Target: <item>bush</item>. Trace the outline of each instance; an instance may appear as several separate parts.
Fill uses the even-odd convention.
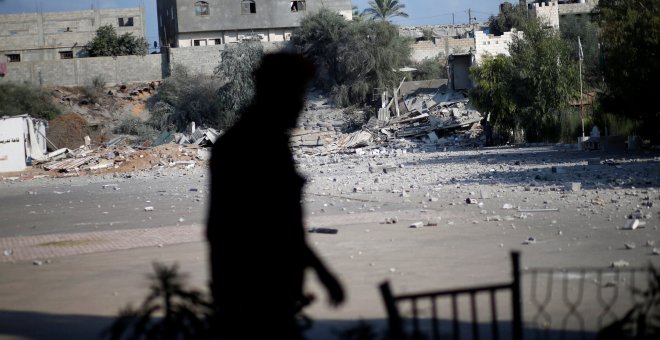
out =
[[[25,83],[24,84],[10,83],[4,83],[0,85],[0,116],[12,116],[26,114],[36,118],[40,118],[48,120],[52,119],[61,114],[61,110],[59,106],[55,104],[51,95],[43,88]]]
[[[426,58],[420,62],[418,62],[412,66],[418,70],[413,73],[413,80],[420,80],[443,79],[447,78],[446,60],[439,57],[434,58]]]
[[[164,80],[160,87],[151,110],[152,115],[148,122],[156,129],[161,131],[165,130],[184,131],[190,122],[194,122],[199,126],[214,126],[222,128],[226,125],[228,120],[218,99],[217,93],[222,81],[217,77],[194,74],[182,65],[175,65],[171,76]]]
[[[141,37],[135,37],[130,33],[126,33],[120,36],[118,36],[113,26],[111,25],[105,25],[98,28],[96,32],[96,36],[88,43],[87,50],[92,57],[103,56],[146,55],[148,51],[148,44],[145,38]]]
[[[159,132],[147,123],[137,118],[130,117],[123,120],[120,124],[115,130],[116,133],[133,135],[139,137],[144,140],[151,140],[155,138],[159,135]]]

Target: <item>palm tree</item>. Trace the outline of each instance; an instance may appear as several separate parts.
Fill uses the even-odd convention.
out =
[[[361,13],[359,10],[358,6],[354,5],[352,5],[352,15],[353,21],[362,21],[364,17],[364,12]]]
[[[372,0],[368,3],[370,7],[363,11],[363,15],[369,16],[372,20],[376,20],[385,21],[397,16],[405,18],[409,16],[407,13],[401,11],[405,6],[405,5],[396,0]]]

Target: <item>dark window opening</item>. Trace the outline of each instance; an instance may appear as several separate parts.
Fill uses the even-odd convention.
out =
[[[195,4],[195,12],[197,16],[206,16],[210,14],[209,5],[207,2],[203,1],[197,1]]]
[[[291,1],[291,8],[290,6],[291,12],[305,11],[306,10],[306,6],[305,1]]]
[[[242,1],[241,5],[242,13],[243,14],[255,14],[256,12],[256,4],[254,1],[248,0],[246,1]]]
[[[73,59],[73,52],[71,51],[59,51],[60,59]]]
[[[130,27],[134,25],[133,22],[133,17],[130,17],[126,18],[118,18],[118,23],[119,27]]]
[[[222,39],[214,39],[214,44],[217,45],[221,45],[222,43]]]
[[[20,54],[7,54],[6,57],[8,62],[20,62],[21,60]]]
[[[200,46],[200,40],[194,40],[193,43],[194,46]]]

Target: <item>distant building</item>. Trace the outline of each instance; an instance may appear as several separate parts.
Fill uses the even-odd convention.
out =
[[[300,1],[278,0],[208,0],[204,1],[188,0],[157,0],[158,27],[161,46],[172,47],[187,47],[217,45],[235,43],[245,40],[259,40],[263,42],[279,42],[289,40],[294,29],[300,25],[300,19],[309,13],[315,12],[324,7],[336,11],[348,20],[352,20],[352,6],[350,0],[310,0]]]
[[[145,30],[145,18],[143,8],[125,8],[123,9],[104,9],[64,12],[48,12],[13,14],[0,15],[0,62],[15,63],[13,62],[69,59],[86,56],[85,47],[87,43],[93,39],[98,28],[105,25],[112,25],[116,30],[118,34],[131,33],[137,37],[146,37]]]

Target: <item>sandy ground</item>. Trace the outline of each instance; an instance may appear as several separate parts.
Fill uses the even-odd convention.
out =
[[[510,281],[509,252],[520,250],[523,270],[523,307],[527,326],[539,325],[553,329],[580,329],[580,319],[584,319],[584,329],[595,330],[604,306],[597,296],[602,292],[607,298],[616,293],[616,309],[619,314],[631,303],[630,287],[644,283],[643,275],[616,274],[610,268],[613,262],[623,260],[631,268],[660,263],[660,256],[652,254],[659,243],[660,158],[654,153],[619,153],[581,152],[566,146],[528,146],[469,150],[380,149],[364,150],[360,154],[298,157],[299,169],[309,178],[304,203],[308,227],[336,228],[339,232],[333,235],[310,233],[308,240],[339,276],[348,293],[348,302],[336,310],[327,306],[325,293],[311,275],[307,287],[319,299],[307,312],[318,322],[309,337],[314,339],[337,338],[331,330],[345,328],[362,319],[382,325],[386,317],[377,284],[389,279],[395,294]],[[0,314],[12,326],[0,325],[0,336],[36,338],[71,338],[90,333],[106,324],[122,305],[139,301],[146,293],[145,276],[154,260],[179,263],[183,272],[190,273],[190,283],[198,288],[206,285],[205,243],[192,243],[54,258],[49,265],[33,266],[31,260],[0,264]],[[63,325],[73,333],[43,333],[20,324],[29,319],[47,330]],[[533,302],[542,299],[547,288],[552,292],[545,316]],[[480,323],[488,322],[487,301],[478,300]],[[566,317],[566,304],[561,296],[568,296],[569,304],[578,298],[576,313]],[[644,224],[634,230],[623,229],[631,215]],[[601,274],[592,271],[582,274],[569,270],[576,267],[603,270]],[[533,277],[533,268],[550,268],[554,272]],[[507,310],[506,294],[497,301]],[[447,304],[441,313],[443,320],[449,317]],[[469,320],[470,315],[462,308],[461,320]],[[423,228],[409,228],[414,222],[422,222]],[[254,209],[263,204],[255,194]],[[537,299],[532,296],[532,284],[537,287]],[[249,256],[250,250],[247,246],[244,253],[236,256]],[[545,211],[525,212],[532,209],[549,209]]]

